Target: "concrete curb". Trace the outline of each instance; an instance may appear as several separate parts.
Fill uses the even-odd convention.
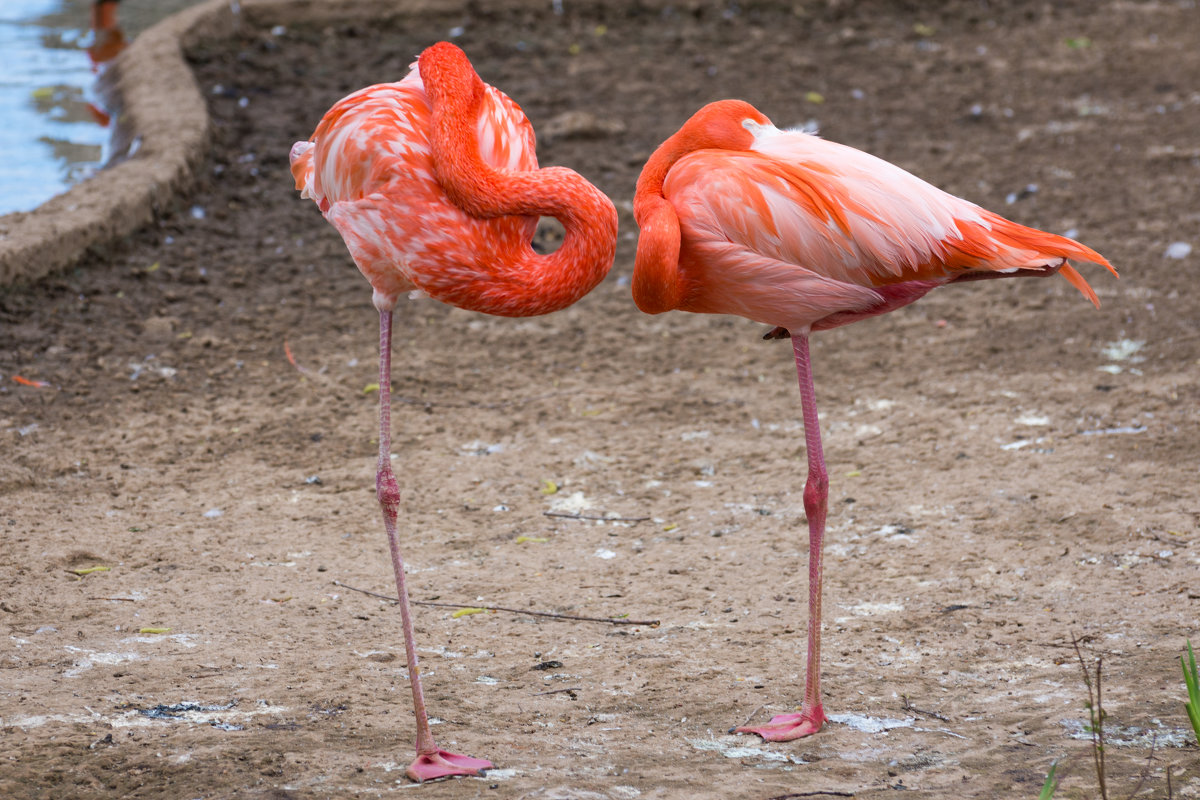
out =
[[[181,36],[225,3],[215,0],[177,14],[142,33],[114,64],[116,91],[121,100],[121,125],[138,147],[133,156],[58,195],[31,212],[19,212],[0,217],[0,285],[34,280],[71,265],[91,247],[119,238],[152,220],[156,210],[191,180],[192,168],[205,155],[209,122],[205,105],[181,51]]]
[[[209,0],[158,23],[137,37],[113,65],[121,110],[120,124],[136,147],[134,154],[32,210],[0,216],[0,287],[19,282],[32,282],[73,265],[90,250],[121,238],[152,221],[156,215],[193,182],[195,170],[208,151],[210,122],[205,101],[183,54],[186,48],[198,42],[231,34],[240,23],[256,29],[277,24],[356,21],[373,18],[409,16],[429,11],[452,12],[465,8],[465,0],[242,0],[236,17],[228,0]],[[521,5],[510,0],[501,5]]]

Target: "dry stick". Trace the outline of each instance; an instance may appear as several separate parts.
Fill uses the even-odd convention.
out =
[[[503,607],[471,604],[447,603],[414,600],[410,602],[415,605],[463,609],[468,608],[476,608],[491,611],[501,611],[511,613],[537,616],[564,620],[606,623],[616,625],[636,625],[657,628],[660,624],[660,620],[633,620],[618,618],[603,618],[534,611]],[[394,602],[398,602],[396,597],[350,586],[334,579],[332,583],[336,586]]]
[[[903,709],[907,711],[911,711],[916,713],[921,714],[949,723],[950,721],[948,718],[938,713],[921,709],[911,705],[908,699],[907,695],[902,695]]]
[[[561,512],[545,511],[542,515],[550,517],[579,520],[631,522],[636,523],[649,520],[652,518],[647,516],[641,517],[606,517],[591,515],[585,515],[577,513],[567,513]]]
[[[1074,648],[1078,654],[1078,648],[1075,641],[1068,644],[1064,644],[1056,642],[1041,642],[1036,644],[1046,647],[1054,647],[1066,649]],[[1106,650],[1089,646],[1089,650],[1094,653],[1098,653],[1102,655],[1117,657],[1123,654],[1114,650]]]
[[[570,390],[563,390],[522,398],[491,402],[470,401],[463,403],[457,403],[445,401],[437,401],[399,396],[393,396],[393,402],[429,407],[497,409],[518,406],[554,397],[582,393],[587,389],[581,388]]]
[[[1072,643],[1079,661],[1088,695],[1087,709],[1089,713],[1090,729],[1092,740],[1093,760],[1097,774],[1098,784],[1102,800],[1107,800],[1105,753],[1103,730],[1104,714],[1102,705],[1101,682],[1103,656],[1096,657],[1096,677],[1094,686],[1079,645],[1079,639],[1073,636]]]
[[[762,704],[751,713],[740,727],[744,727],[748,725],[753,718],[765,707],[765,704]]]
[[[536,696],[551,695],[561,693],[571,693],[573,697],[576,692],[582,691],[581,687],[572,687],[568,688],[564,688],[540,692],[533,694]]]
[[[396,402],[425,407],[497,409],[524,405],[539,401],[558,397],[585,394],[596,390],[589,387],[579,387],[572,389],[564,389],[532,396],[490,402],[476,401],[458,402],[409,397],[397,395],[393,395],[392,400]],[[603,391],[604,400],[626,399],[637,401],[645,400],[642,396],[628,392]],[[709,400],[713,405],[724,404],[739,406],[745,405],[743,400]]]
[[[1150,750],[1146,763],[1140,775],[1137,783],[1126,799],[1131,800],[1138,794],[1148,778],[1154,758],[1157,739],[1157,730],[1152,735]],[[1167,790],[1170,792],[1169,785]],[[1167,771],[1169,774],[1169,766]]]
[[[833,791],[829,790],[825,791],[818,790],[809,792],[791,793],[768,798],[768,800],[791,800],[795,798],[830,796],[841,797],[853,797],[856,795],[852,792]]]

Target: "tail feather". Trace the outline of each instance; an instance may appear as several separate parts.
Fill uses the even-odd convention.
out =
[[[1097,264],[1106,268],[1119,279],[1118,271],[1099,253],[1073,239],[1020,225],[996,216],[1000,224],[994,226],[993,234],[1008,241],[1013,248],[1034,252],[1042,259],[1062,258],[1060,274],[1099,309],[1100,303],[1096,293],[1079,272],[1068,263],[1066,259]],[[1031,263],[1027,269],[1036,266]]]
[[[1041,234],[1051,240],[1051,246],[1047,247],[1043,243],[1043,251],[1065,258],[1059,271],[1068,282],[1082,293],[1096,308],[1100,308],[1100,302],[1095,292],[1083,276],[1069,263],[1065,259],[1073,258],[1079,261],[1098,264],[1108,269],[1114,276],[1120,278],[1117,270],[1100,254],[1088,247],[1066,237],[1043,233]]]
[[[1065,278],[1087,298],[1091,301],[1096,308],[1100,308],[1100,302],[1095,292],[1079,272],[1068,263],[1064,262],[1059,271],[1061,275]]]

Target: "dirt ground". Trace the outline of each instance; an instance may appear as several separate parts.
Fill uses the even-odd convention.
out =
[[[1057,759],[1063,797],[1099,797],[1084,722],[1087,693],[1070,639],[1082,636],[1088,661],[1102,656],[1110,795],[1154,796],[1200,797],[1200,756],[1187,728],[1178,658],[1186,638],[1200,641],[1199,300],[1190,286],[1200,247],[1200,17],[1193,2],[830,3],[686,4],[662,12],[565,3],[565,13],[458,14],[325,28],[253,29],[190,53],[218,132],[198,187],[154,226],[40,284],[0,289],[0,797],[367,797],[413,789],[426,797],[633,798],[876,796],[1035,798]],[[739,318],[639,314],[628,295],[637,232],[629,209],[635,178],[649,152],[706,100],[749,99],[781,126],[817,121],[823,136],[874,152],[947,189],[1027,224],[1075,236],[1110,257],[1123,277],[1085,269],[1104,304],[1098,312],[1062,279],[982,283],[944,289],[897,313],[814,336],[813,357],[831,480],[823,677],[831,723],[816,737],[779,745],[726,734],[731,726],[796,707],[802,697],[805,613],[804,449],[790,348]],[[413,787],[403,776],[414,738],[398,614],[390,603],[349,588],[394,591],[375,494],[377,327],[368,289],[332,228],[292,190],[286,155],[336,99],[359,86],[402,77],[414,55],[452,32],[484,77],[520,102],[538,130],[541,163],[573,166],[617,200],[622,238],[610,278],[574,308],[540,319],[490,319],[419,299],[397,313],[393,450],[403,490],[402,528],[414,599],[659,622],[626,626],[418,605],[419,647],[438,743],[497,763],[490,775]],[[546,513],[645,518],[639,522],[575,520]],[[562,115],[591,112],[594,126]]]

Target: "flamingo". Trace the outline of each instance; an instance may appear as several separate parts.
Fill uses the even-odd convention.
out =
[[[290,162],[300,196],[314,200],[327,220],[339,231],[356,265],[370,283],[380,322],[379,410],[380,430],[376,486],[396,580],[416,726],[416,758],[405,772],[415,782],[456,775],[477,775],[492,767],[492,762],[439,749],[431,733],[422,691],[397,526],[400,491],[390,460],[390,390],[392,314],[400,295],[414,290],[455,306],[501,316],[533,316],[559,310],[578,300],[605,278],[614,258],[618,215],[608,198],[574,171],[559,167],[538,169],[533,128],[515,101],[479,78],[463,51],[444,41],[425,49],[403,81],[366,87],[337,102],[322,118],[310,140],[292,146]],[[539,256],[530,245],[539,216],[554,216],[565,226],[565,240],[553,254]]]
[[[1097,295],[1066,259],[1095,263],[1117,273],[1103,256],[1071,239],[1025,227],[940,190],[900,168],[864,152],[799,131],[780,130],[750,103],[725,99],[703,107],[651,155],[637,182],[634,213],[640,232],[631,287],[634,300],[643,312],[655,314],[673,310],[737,315],[775,327],[763,338],[791,338],[802,403],[808,470],[803,498],[809,529],[809,608],[805,691],[800,713],[780,714],[763,725],[735,727],[734,732],[757,734],[767,741],[787,741],[817,733],[827,719],[821,702],[820,675],[822,552],[828,492],[809,351],[809,333],[841,326],[905,306],[937,287],[951,283],[983,279],[1061,274],[1098,307]]]

